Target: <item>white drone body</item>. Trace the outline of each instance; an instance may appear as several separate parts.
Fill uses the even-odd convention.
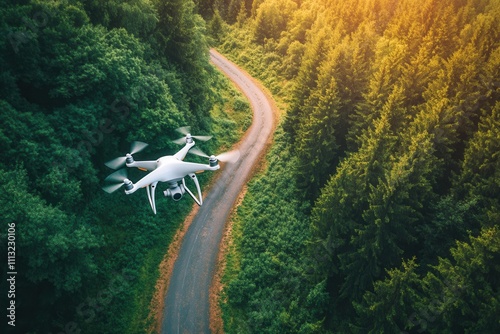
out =
[[[134,161],[132,154],[139,152],[148,145],[141,142],[134,142],[132,145],[131,153],[127,153],[124,157],[117,158],[106,163],[108,167],[116,169],[124,165],[130,168],[138,168],[149,173],[134,184],[127,177],[126,169],[121,169],[107,177],[105,181],[110,181],[114,183],[103,187],[106,192],[111,193],[124,186],[126,195],[131,194],[142,188],[146,188],[149,202],[154,213],[156,214],[155,193],[158,182],[164,182],[168,183],[168,189],[163,192],[166,197],[170,197],[175,201],[179,201],[183,196],[187,192],[200,207],[203,203],[202,193],[196,173],[202,172],[207,170],[214,171],[220,168],[218,160],[233,162],[239,159],[239,151],[235,151],[224,153],[216,157],[212,155],[209,157],[199,150],[195,149],[190,152],[190,150],[195,144],[193,138],[197,138],[201,140],[207,140],[211,138],[207,136],[191,136],[187,131],[188,127],[177,130],[186,134],[186,136],[176,141],[176,143],[185,142],[185,146],[175,154],[161,157],[153,161]],[[209,158],[209,163],[207,164],[188,162],[183,161],[188,152]],[[185,180],[186,175],[195,183],[198,197],[187,187]]]

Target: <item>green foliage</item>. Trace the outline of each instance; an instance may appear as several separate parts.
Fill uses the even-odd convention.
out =
[[[207,97],[205,84],[210,80],[209,75],[210,71],[208,63],[208,43],[205,34],[206,30],[204,22],[201,16],[195,12],[195,5],[192,1],[176,0],[163,1],[155,0],[154,3],[157,11],[158,21],[153,38],[152,44],[155,52],[160,59],[166,56],[170,63],[166,68],[179,68],[181,84],[183,88],[184,98],[187,102],[187,108],[182,111],[188,115],[187,120],[191,123],[199,122],[202,128],[208,129],[210,104],[210,98]]]
[[[401,332],[406,328],[408,320],[408,314],[412,313],[415,307],[414,301],[417,296],[417,291],[420,281],[418,276],[415,272],[418,266],[415,262],[415,258],[402,263],[402,269],[392,269],[387,272],[388,277],[383,281],[377,281],[374,285],[374,292],[368,291],[364,294],[362,303],[355,303],[355,309],[357,310],[359,318],[359,323],[351,327],[353,332],[366,333],[394,333]]]
[[[73,292],[82,287],[83,282],[96,274],[97,268],[94,258],[94,250],[102,245],[102,239],[96,235],[83,219],[47,204],[42,198],[29,192],[27,172],[21,166],[10,172],[4,170],[0,171],[0,178],[2,186],[1,204],[3,209],[2,216],[6,225],[15,224],[17,228],[18,241],[17,245],[20,250],[21,258],[29,254],[26,258],[27,262],[22,264],[23,272],[32,283],[49,282],[53,287],[53,291],[57,297],[66,292]]]
[[[270,91],[275,94],[282,94],[286,92],[287,88],[278,78],[278,73],[283,66],[279,55],[275,52],[270,52],[260,45],[253,45],[252,48],[246,49],[242,52],[234,55],[233,49],[242,49],[246,45],[251,42],[251,35],[243,30],[228,31],[224,36],[223,43],[220,47],[221,51],[228,55],[229,58],[238,63],[245,63],[249,66],[245,69],[253,76],[262,80]]]
[[[157,2],[144,0],[112,1],[75,0],[45,1],[4,1],[0,8],[0,33],[7,38],[0,39],[0,137],[3,147],[0,153],[0,200],[3,225],[16,224],[16,268],[19,273],[16,280],[17,332],[137,333],[146,331],[149,306],[158,274],[158,266],[173,236],[193,203],[186,200],[175,204],[158,202],[158,214],[153,216],[145,198],[104,193],[100,188],[101,182],[111,171],[104,168],[104,162],[125,152],[132,140],[141,140],[152,144],[138,158],[151,158],[175,152],[179,147],[170,141],[177,138],[174,128],[187,125],[216,137],[202,149],[213,152],[229,148],[250,124],[249,105],[209,63],[204,23],[190,1]],[[135,180],[144,175],[139,171],[131,171],[130,178]],[[3,229],[1,243],[5,246],[6,234]],[[202,176],[203,185],[208,182],[208,176]],[[1,286],[6,292],[4,279]]]
[[[467,200],[475,200],[482,216],[481,218],[468,228],[477,228],[481,226],[489,227],[498,224],[500,216],[500,204],[498,196],[500,189],[500,177],[499,173],[500,167],[500,158],[499,154],[500,150],[500,103],[497,103],[493,109],[489,112],[485,112],[480,121],[478,130],[468,144],[462,164],[462,172],[456,179],[456,186],[454,187],[458,196]]]
[[[498,313],[498,269],[497,228],[500,221],[500,199],[498,153],[500,149],[499,119],[500,9],[498,1],[489,0],[423,1],[366,0],[296,1],[254,0],[247,21],[230,26],[220,47],[277,95],[287,109],[273,150],[289,161],[287,171],[278,175],[272,162],[251,188],[238,213],[237,222],[242,226],[231,256],[240,259],[226,282],[225,324],[229,332],[278,332],[441,333],[496,333],[499,321],[491,315]],[[296,215],[303,215],[311,227],[302,231],[303,245],[295,271],[277,266],[272,255],[295,244],[296,235],[284,227],[273,231],[285,215],[263,210],[282,203],[281,195],[260,195],[268,183],[278,184],[281,180],[287,180],[286,191],[306,206],[296,205],[286,219],[293,225]],[[276,296],[287,279],[275,277],[285,273],[303,281],[300,289],[290,288],[290,298],[281,299]],[[269,245],[282,230],[288,233],[278,250],[269,253]],[[318,304],[311,303],[307,296],[317,296]],[[284,16],[272,15],[282,7]],[[264,218],[267,223],[249,227]]]
[[[257,10],[255,20],[255,32],[254,34],[257,42],[262,43],[267,39],[277,39],[280,37],[280,33],[286,29],[287,23],[293,14],[297,7],[296,3],[291,0],[269,0],[262,3]]]
[[[310,284],[310,277],[302,270],[307,264],[303,257],[306,247],[308,218],[303,214],[308,210],[297,198],[296,187],[286,178],[281,177],[296,162],[286,147],[282,144],[275,147],[268,155],[269,166],[267,171],[249,184],[248,194],[238,210],[238,217],[233,228],[237,236],[231,259],[237,258],[226,271],[226,280],[230,280],[225,290],[227,301],[223,306],[225,313],[225,330],[229,333],[245,333],[262,332],[271,333],[296,331],[302,328],[306,332],[312,333],[314,328],[318,328],[326,311],[327,298],[324,281],[308,289],[303,289]],[[310,313],[303,305],[311,306]],[[234,309],[241,310],[235,313]]]
[[[297,76],[293,90],[290,111],[287,113],[284,125],[285,130],[292,134],[292,140],[296,133],[296,129],[299,125],[301,116],[308,114],[309,108],[314,105],[309,103],[309,99],[317,84],[318,75],[319,69],[318,65],[326,58],[331,39],[335,42],[335,38],[338,34],[333,35],[336,36],[331,38],[332,32],[328,27],[322,27],[317,29],[311,42],[311,45],[307,48],[301,61],[300,69]]]
[[[126,29],[128,33],[137,37],[147,39],[154,31],[158,22],[157,13],[153,4],[151,1],[132,0],[120,1],[112,0],[103,5],[101,1],[95,0],[85,0],[80,1],[94,24],[99,24],[111,29],[116,28],[122,28]]]
[[[218,11],[216,11],[208,24],[208,30],[211,36],[214,40],[216,43],[220,43],[222,37],[223,31],[223,21]]]
[[[423,278],[422,284],[423,293],[416,308],[411,324],[433,333],[450,333],[462,330],[467,333],[485,332],[494,333],[500,329],[500,323],[496,316],[500,308],[500,297],[498,293],[498,282],[500,246],[500,241],[498,227],[484,228],[476,238],[471,236],[467,242],[457,242],[456,246],[451,249],[451,258],[440,258],[437,266]]]

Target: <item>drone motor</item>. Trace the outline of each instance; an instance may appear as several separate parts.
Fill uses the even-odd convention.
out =
[[[126,156],[126,164],[132,164],[134,161],[133,156],[129,153],[127,153]]]
[[[213,155],[212,154],[209,158],[209,164],[212,168],[213,167],[217,166],[218,162],[218,159]]]
[[[132,182],[128,179],[124,179],[123,183],[126,191],[127,191],[131,190],[134,186]]]

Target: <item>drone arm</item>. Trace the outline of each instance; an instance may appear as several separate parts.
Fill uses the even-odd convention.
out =
[[[128,167],[135,167],[149,171],[155,170],[157,167],[157,161],[133,161],[135,162],[125,164]]]
[[[190,190],[187,186],[184,178],[182,179],[183,187],[199,206],[200,206],[203,204],[203,200],[200,186],[196,174],[192,173],[190,173],[189,176],[194,182],[196,186],[198,195],[198,198],[195,197],[195,196]]]
[[[182,161],[185,157],[190,149],[195,145],[195,142],[193,141],[189,143],[188,143],[179,151],[174,155],[175,158]]]
[[[218,164],[214,166],[211,166],[207,164],[196,163],[190,162],[183,162],[183,171],[184,175],[187,175],[191,173],[201,172],[207,170],[214,171],[220,169],[220,165]]]

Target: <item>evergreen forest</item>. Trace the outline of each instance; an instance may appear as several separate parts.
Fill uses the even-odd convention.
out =
[[[262,171],[249,183],[245,198],[232,219],[230,248],[226,256],[220,299],[225,333],[500,333],[500,0],[214,0],[200,2],[200,9],[216,47],[261,80],[279,101],[283,114]]]
[[[214,136],[200,147],[207,152],[226,149],[239,138],[251,121],[248,103],[209,62],[209,39],[206,34],[206,25],[192,0],[2,0],[0,6],[0,198],[2,266],[1,297],[2,320],[0,333],[145,333],[150,326],[149,309],[159,271],[159,265],[173,236],[194,204],[188,197],[176,203],[157,194],[158,215],[152,213],[144,191],[127,197],[121,192],[108,194],[101,190],[104,178],[113,172],[103,163],[128,152],[132,141],[141,141],[151,144],[135,158],[147,160],[174,153],[182,147],[171,142],[181,136],[174,129],[189,125],[195,134]],[[14,261],[7,261],[7,240],[16,242]],[[15,301],[15,319],[6,317],[11,302]],[[8,272],[16,272],[15,284],[5,279]],[[132,171],[130,176],[134,181],[141,177],[141,171]],[[210,180],[207,172],[199,177],[204,185]]]
[[[133,140],[151,144],[138,158],[151,159],[178,151],[176,128],[190,124],[195,133],[215,135],[200,147],[205,151],[224,150],[237,141],[251,121],[248,103],[209,62],[208,49],[212,45],[261,81],[274,95],[282,112],[274,139],[258,174],[250,181],[244,198],[232,218],[219,304],[225,333],[500,333],[500,0],[3,0],[0,5],[0,214],[2,221],[0,243],[6,251],[9,239],[15,234],[15,262],[2,261],[2,272],[16,271],[15,296],[4,298],[13,285],[1,274],[1,307],[6,310],[13,299],[16,306],[15,328],[2,319],[2,333],[149,333],[153,320],[148,317],[160,263],[172,239],[193,204],[188,198],[177,203],[159,198],[157,216],[152,213],[144,193],[127,196],[102,192],[103,179],[112,172],[103,163],[127,152]],[[200,175],[203,185],[210,183],[210,174]],[[134,170],[130,178],[138,179],[142,172]]]

